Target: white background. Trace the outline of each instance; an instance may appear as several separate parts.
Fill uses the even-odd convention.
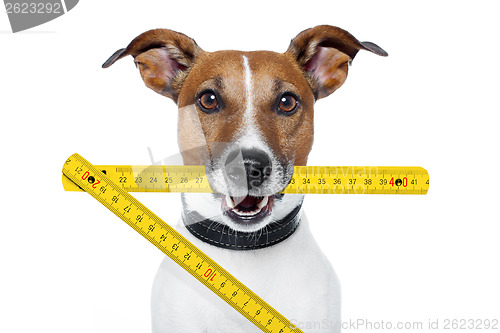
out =
[[[307,196],[305,206],[313,232],[341,279],[343,294],[343,320],[367,319],[373,322],[423,321],[425,333],[428,320],[463,319],[500,319],[499,217],[498,170],[499,120],[499,8],[494,1],[420,1],[415,3],[358,1],[249,1],[109,1],[83,0],[65,16],[22,33],[12,34],[5,12],[0,13],[0,34],[1,184],[3,199],[0,214],[0,332],[149,332],[149,298],[153,277],[163,255],[87,194],[64,192],[61,185],[61,168],[66,158],[76,151],[94,164],[149,164],[148,146],[158,160],[176,153],[176,108],[173,102],[145,88],[129,56],[104,71],[100,66],[114,51],[127,45],[133,37],[151,28],[170,28],[191,36],[207,51],[225,49],[286,51],[291,38],[304,29],[320,24],[338,25],[362,40],[374,41],[389,53],[387,59],[361,51],[353,62],[345,87],[316,104],[315,143],[308,163],[312,165],[412,165],[425,167],[431,175],[431,189],[427,196]],[[180,199],[176,194],[138,194],[134,195],[165,220],[175,224],[180,214]]]

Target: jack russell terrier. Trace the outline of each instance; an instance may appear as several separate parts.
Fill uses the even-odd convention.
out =
[[[214,194],[181,194],[183,209],[181,233],[292,322],[306,332],[339,332],[341,328],[340,309],[340,285],[335,273],[310,232],[307,219],[302,212],[303,195],[279,194],[289,183],[295,166],[305,166],[313,141],[313,106],[316,100],[330,95],[344,83],[351,62],[359,50],[366,50],[381,56],[388,56],[385,51],[373,43],[359,41],[347,31],[332,26],[322,25],[303,31],[294,38],[286,52],[256,51],[252,52],[230,51],[205,52],[194,40],[181,33],[164,29],[150,30],[136,37],[126,48],[118,50],[102,66],[106,68],[127,55],[132,55],[146,85],[156,92],[172,99],[178,106],[178,143],[185,165],[204,165]],[[167,257],[159,268],[152,291],[152,330],[156,333],[174,332],[203,333],[261,332],[254,325],[193,278]]]

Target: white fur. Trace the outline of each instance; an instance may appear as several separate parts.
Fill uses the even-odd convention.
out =
[[[340,332],[340,286],[335,272],[317,245],[310,231],[307,218],[303,215],[299,227],[293,235],[283,242],[268,248],[250,251],[238,251],[221,249],[200,241],[183,228],[179,230],[182,234],[282,314],[294,324],[303,323],[312,326],[323,326],[324,329],[302,330],[307,333]],[[194,333],[256,333],[261,331],[255,326],[195,279],[169,258],[165,258],[160,267],[154,282],[152,293],[153,333],[175,333],[179,332]]]
[[[253,94],[252,75],[247,56],[242,56],[243,60],[244,70],[245,83],[246,95],[246,106],[243,123],[247,126],[251,126],[254,125],[253,104],[253,98],[254,100]]]

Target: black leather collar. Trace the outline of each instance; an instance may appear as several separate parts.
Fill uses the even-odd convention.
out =
[[[234,250],[249,250],[260,249],[274,245],[279,243],[291,236],[298,227],[300,220],[300,213],[301,205],[298,205],[293,211],[280,221],[272,222],[263,229],[253,232],[245,232],[237,231],[219,223],[209,219],[203,219],[200,214],[194,211],[183,211],[183,221],[186,227],[194,236],[203,241],[212,245],[222,248]]]

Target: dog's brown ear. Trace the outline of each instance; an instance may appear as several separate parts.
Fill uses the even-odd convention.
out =
[[[343,84],[347,76],[349,64],[354,58],[359,50],[366,50],[381,56],[389,55],[381,48],[375,44],[370,42],[360,42],[356,38],[346,31],[337,27],[326,25],[322,25],[302,31],[292,40],[288,49],[285,53],[293,56],[304,72],[314,93],[316,100],[325,97],[332,93]]]
[[[165,29],[154,29],[146,32],[136,37],[126,48],[116,51],[101,67],[107,68],[120,59],[128,55],[132,55],[146,85],[154,91],[170,98],[177,102],[178,95],[183,82],[198,55],[204,51],[198,46],[194,40],[184,34]]]

